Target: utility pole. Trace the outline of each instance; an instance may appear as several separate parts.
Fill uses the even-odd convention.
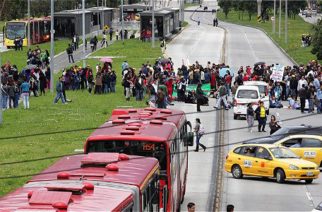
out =
[[[124,46],[124,20],[123,5],[123,0],[121,0],[121,20],[122,18],[121,23],[121,30],[122,42]]]
[[[277,33],[276,32],[276,0],[274,0],[274,10],[273,14],[274,20],[272,21],[273,23],[273,34]]]
[[[27,39],[28,50],[30,48],[30,44],[31,42],[30,37],[31,39],[30,34],[30,0],[28,0],[28,4],[27,9],[28,7],[27,11],[28,9],[28,41]]]
[[[85,61],[86,54],[85,43],[86,43],[85,39],[86,41],[85,28],[85,0],[82,0],[82,31],[83,47],[83,68],[87,67],[86,66],[86,59]]]
[[[54,32],[55,34],[54,27],[54,0],[51,0],[51,33],[51,42],[50,61],[50,90],[52,94],[54,91],[53,87],[54,83],[54,55],[55,57],[54,48]]]
[[[100,17],[99,4],[99,0],[97,0],[97,22],[98,26],[97,37],[99,35],[100,25],[100,20],[99,15]]]
[[[285,43],[288,43],[288,4],[287,0],[285,0]]]
[[[154,0],[150,0],[152,1],[152,48],[156,47],[155,46],[155,28],[154,24],[155,20],[155,13],[154,15],[155,11],[154,4]]]
[[[281,36],[281,20],[282,16],[281,18],[282,4],[282,0],[279,0],[279,39]]]

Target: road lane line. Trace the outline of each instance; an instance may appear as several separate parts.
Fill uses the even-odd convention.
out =
[[[308,200],[312,202],[313,200],[311,195],[310,192],[306,192],[306,197],[307,195]]]

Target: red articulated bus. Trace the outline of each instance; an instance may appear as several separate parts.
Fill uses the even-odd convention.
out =
[[[161,167],[161,171],[160,180],[161,190],[160,194],[163,199],[159,206],[166,211],[176,211],[180,209],[180,203],[183,202],[186,188],[186,181],[188,169],[188,145],[193,145],[193,133],[188,133],[187,127],[192,125],[186,119],[184,112],[177,110],[169,110],[149,108],[143,109],[117,109],[113,111],[111,119],[96,130],[88,137],[84,149],[84,153],[99,152],[117,152],[132,155],[152,156],[158,159]]]
[[[120,211],[124,212],[137,211],[159,211],[159,163],[155,158],[151,158],[114,153],[92,153],[85,155],[78,155],[65,157],[60,160],[38,175],[32,178],[26,185],[14,192],[0,199],[0,211],[77,211]]]

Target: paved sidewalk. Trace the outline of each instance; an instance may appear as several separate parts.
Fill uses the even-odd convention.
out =
[[[54,73],[56,73],[65,68],[73,65],[73,63],[69,63],[68,56],[65,50],[64,52],[62,52],[57,55],[55,55],[54,62],[55,63],[54,68]],[[79,48],[73,53],[74,61],[75,62],[74,64],[80,61],[83,59],[83,44],[79,46]],[[94,53],[91,50],[91,48],[89,42],[87,44],[87,48],[85,52],[85,57],[87,58],[90,54]],[[99,41],[97,45],[97,47],[96,51],[100,50],[102,48],[101,45],[101,41]],[[115,41],[113,40],[108,42],[108,46],[112,44]],[[67,49],[67,46],[66,47]]]

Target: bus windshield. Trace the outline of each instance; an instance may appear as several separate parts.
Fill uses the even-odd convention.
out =
[[[161,143],[152,142],[144,141],[138,141],[110,140],[104,140],[100,141],[96,141],[90,142],[88,144],[87,151],[88,153],[93,152],[115,152],[122,153],[130,155],[137,155],[157,158],[161,167],[161,170],[166,170],[166,149],[165,144]]]
[[[13,40],[19,37],[20,38],[25,38],[26,32],[26,24],[23,22],[8,22],[6,25],[6,33],[5,33],[7,38]]]

